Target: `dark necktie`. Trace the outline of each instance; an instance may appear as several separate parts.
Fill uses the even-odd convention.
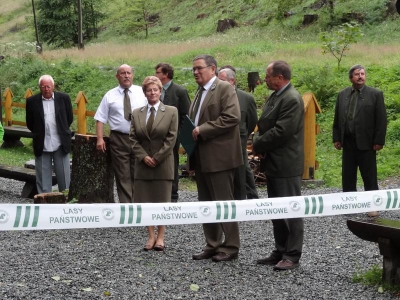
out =
[[[129,94],[129,90],[130,89],[126,88],[124,90],[124,117],[127,121],[131,121],[131,112],[132,114],[130,99],[128,92]]]
[[[163,103],[164,101],[165,96],[166,90],[163,86],[161,95],[160,99]]]
[[[197,113],[198,112],[201,100],[203,91],[205,90],[204,87],[199,87],[198,92],[195,99],[193,109],[190,114],[190,118],[194,123]]]
[[[351,97],[349,105],[348,114],[348,120],[353,120],[354,116],[355,116],[355,112],[357,104],[357,102],[359,94],[359,90],[354,90]]]
[[[151,112],[146,125],[148,134],[150,135],[152,127],[154,120],[154,114],[155,108],[152,106],[150,109]]]

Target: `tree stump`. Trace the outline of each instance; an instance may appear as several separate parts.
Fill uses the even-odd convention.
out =
[[[224,32],[229,29],[238,26],[238,24],[235,20],[231,19],[221,19],[223,20],[218,20],[217,28],[217,32]]]
[[[76,134],[74,147],[72,153],[72,162],[71,181],[69,191],[68,200],[77,199],[79,203],[114,203],[114,175],[109,148],[109,141],[108,137],[105,137],[106,147],[107,151],[104,153],[96,149],[97,137],[93,135],[88,135]]]
[[[303,16],[303,20],[302,25],[304,26],[309,25],[317,21],[318,19],[318,15],[316,14],[307,14]]]
[[[342,15],[341,22],[343,23],[347,23],[353,21],[357,21],[359,23],[364,23],[364,17],[362,13],[351,12],[349,13],[345,13]]]
[[[46,193],[38,194],[34,196],[34,204],[65,204],[66,202],[66,197],[63,193],[59,192],[49,192],[51,193]]]
[[[261,83],[261,80],[259,76],[259,72],[249,72],[247,78],[249,91],[252,92],[254,92],[255,87]]]

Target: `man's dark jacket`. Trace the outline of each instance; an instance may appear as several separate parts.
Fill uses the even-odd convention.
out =
[[[165,93],[163,101],[164,104],[167,105],[176,107],[178,110],[179,121],[179,125],[180,127],[182,121],[182,117],[188,114],[189,109],[190,105],[190,99],[187,90],[173,82],[171,82],[170,86],[168,88]]]
[[[365,86],[361,89],[357,104],[354,120],[355,138],[358,149],[362,151],[367,150],[372,150],[373,145],[384,145],[385,141],[387,122],[386,110],[382,91],[371,87]],[[343,145],[348,108],[350,99],[351,99],[352,87],[348,87],[341,91],[338,95],[335,109],[335,113],[333,127],[333,142],[339,142]]]
[[[41,93],[29,97],[26,101],[26,121],[28,129],[33,133],[33,147],[35,156],[41,156],[43,152],[45,135],[45,131],[44,112]],[[71,151],[71,133],[70,126],[73,120],[73,112],[70,97],[66,94],[58,92],[54,92],[54,101],[56,121],[59,137],[60,135],[61,147],[66,154]]]

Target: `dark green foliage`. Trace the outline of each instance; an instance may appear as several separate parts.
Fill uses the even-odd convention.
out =
[[[294,84],[298,87],[299,91],[303,93],[309,91],[313,93],[318,100],[319,104],[322,109],[333,107],[336,99],[337,94],[344,85],[347,84],[340,80],[343,72],[339,73],[336,69],[326,65],[321,67],[303,67],[297,70],[293,79]]]
[[[40,39],[47,43],[56,47],[69,47],[78,44],[78,17],[77,0],[42,0],[37,3],[38,15],[38,19],[37,20]],[[102,0],[98,1],[92,0],[82,0],[83,32],[83,38],[87,41],[97,37],[97,24],[102,15],[97,8],[101,6]]]

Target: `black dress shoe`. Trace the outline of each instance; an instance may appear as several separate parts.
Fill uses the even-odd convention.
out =
[[[279,263],[281,259],[275,257],[271,255],[270,256],[266,258],[260,259],[257,260],[257,264],[268,265],[275,265]]]
[[[211,258],[216,255],[216,252],[212,251],[204,251],[202,252],[197,254],[193,254],[192,257],[193,260],[200,260],[207,259]]]
[[[212,257],[212,259],[214,262],[229,261],[233,260],[238,258],[238,253],[230,254],[228,254],[221,252]]]
[[[286,259],[284,259],[280,261],[274,266],[274,270],[287,270],[296,268],[300,265],[299,264],[298,262],[294,262],[290,260]]]

